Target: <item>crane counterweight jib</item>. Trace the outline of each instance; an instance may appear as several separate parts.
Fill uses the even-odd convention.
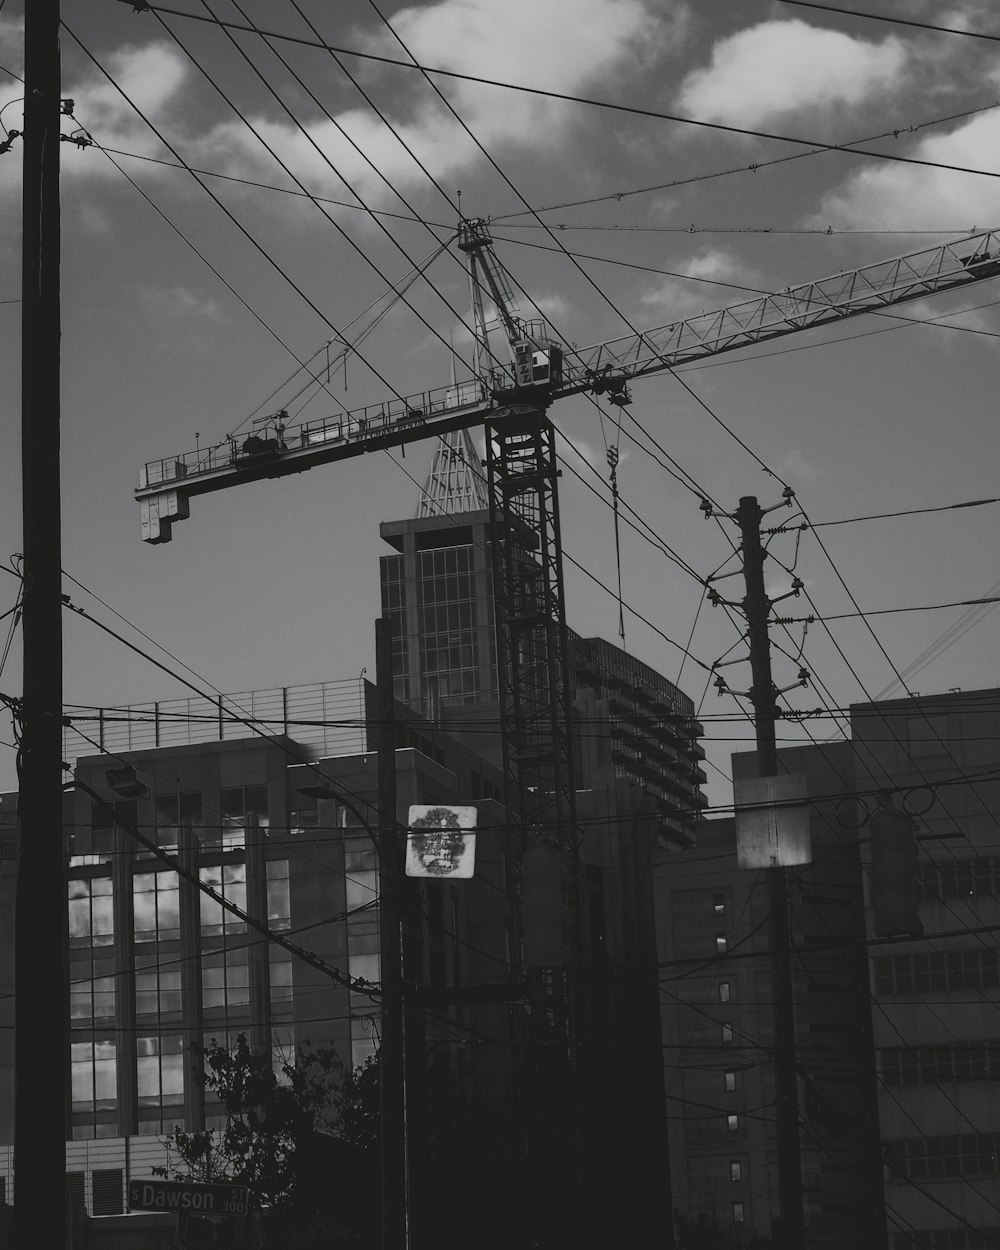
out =
[[[462,221],[458,246],[480,261],[508,335],[513,358],[510,366],[491,363],[475,379],[294,427],[287,426],[287,413],[277,413],[267,429],[239,442],[233,437],[218,446],[148,463],[141,469],[138,490],[144,542],[170,542],[172,522],[189,516],[189,497],[245,482],[283,476],[323,464],[473,426],[525,407],[545,410],[554,400],[583,392],[607,395],[608,401],[621,407],[631,402],[628,381],[691,362],[951,290],[1000,275],[1000,231],[976,231],[956,240],[751,299],[734,305],[580,349],[559,345],[511,313],[485,221]]]

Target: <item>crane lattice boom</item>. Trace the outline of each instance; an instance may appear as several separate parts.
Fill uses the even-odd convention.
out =
[[[641,332],[575,350],[540,338],[515,345],[515,364],[491,366],[485,376],[287,429],[279,414],[271,436],[255,436],[145,464],[136,494],[141,507],[143,539],[154,544],[170,541],[172,522],[188,516],[190,497],[249,481],[281,476],[385,447],[404,445],[440,433],[481,424],[489,415],[547,408],[554,400],[583,392],[607,393],[611,402],[627,402],[627,381],[697,360],[951,290],[1000,274],[1000,230],[984,230],[941,244]],[[483,233],[477,246],[490,248],[489,236]]]

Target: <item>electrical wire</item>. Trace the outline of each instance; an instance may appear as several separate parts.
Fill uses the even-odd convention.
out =
[[[430,75],[505,89],[543,98],[585,105],[618,113],[643,117],[726,133],[730,133],[804,146],[821,151],[837,151],[867,158],[967,173],[995,178],[1000,177],[999,172],[868,150],[845,144],[830,144],[814,139],[759,130],[698,119],[519,84],[515,84],[438,67],[424,66],[412,57],[408,60],[354,50],[324,42],[310,40],[261,28],[147,3],[143,11],[211,24],[273,40],[282,41],[378,63],[416,70],[429,79]],[[132,0],[119,0],[121,4]]]

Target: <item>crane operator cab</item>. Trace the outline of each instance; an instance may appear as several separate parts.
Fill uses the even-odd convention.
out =
[[[539,388],[557,387],[562,381],[563,352],[560,345],[551,341],[532,339],[520,339],[513,342],[515,390]]]

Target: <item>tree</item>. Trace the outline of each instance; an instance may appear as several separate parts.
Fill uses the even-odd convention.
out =
[[[211,1182],[223,1179],[249,1187],[252,1207],[257,1213],[258,1242],[269,1247],[359,1246],[376,1245],[378,1225],[377,1152],[377,1088],[375,1084],[373,1110],[371,1065],[349,1074],[334,1048],[307,1049],[292,1062],[284,1062],[276,1069],[268,1055],[253,1053],[243,1033],[231,1051],[213,1041],[210,1046],[193,1045],[199,1081],[223,1107],[226,1120],[222,1128],[187,1131],[178,1127],[166,1138],[171,1158],[170,1172],[175,1178]]]

